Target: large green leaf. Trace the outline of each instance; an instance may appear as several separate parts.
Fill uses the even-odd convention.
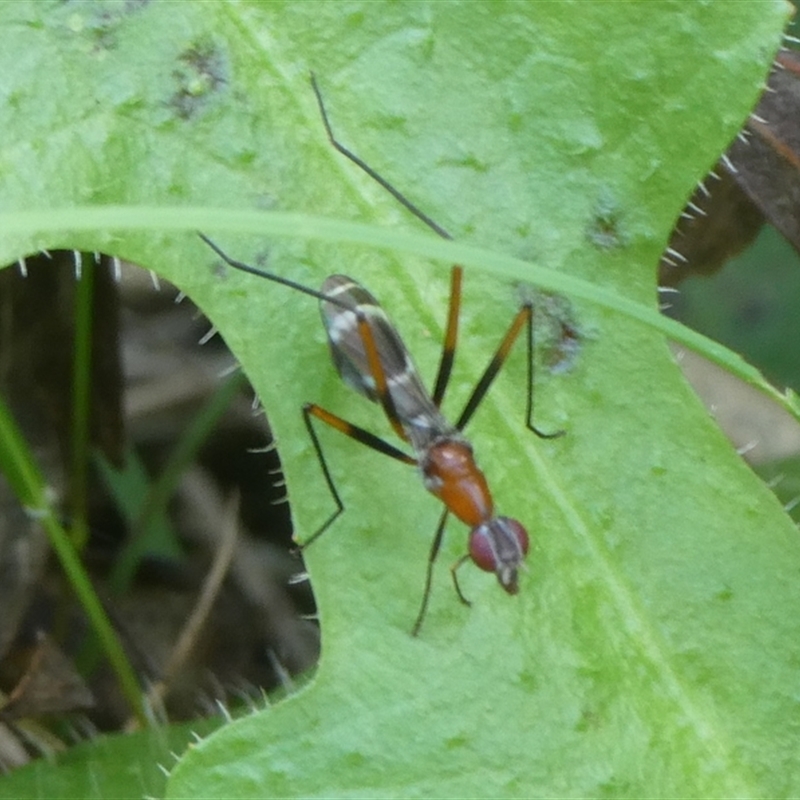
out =
[[[573,288],[574,311],[584,338],[572,371],[537,379],[537,423],[569,430],[565,438],[541,443],[524,429],[524,358],[516,353],[469,428],[501,511],[526,521],[537,538],[518,598],[505,597],[491,576],[464,568],[462,585],[475,604],[466,610],[453,595],[446,568],[464,549],[464,530],[453,524],[437,571],[429,617],[419,639],[410,638],[437,508],[413,472],[328,431],[322,438],[349,511],[307,554],[323,625],[323,659],[314,685],[294,699],[226,728],[188,753],[169,782],[171,796],[289,796],[779,795],[799,792],[796,724],[800,679],[800,551],[795,530],[773,497],[738,459],[683,381],[655,326],[655,267],[669,230],[690,190],[732,138],[758,94],[786,18],[780,2],[684,3],[454,3],[10,4],[0,7],[6,43],[2,51],[4,144],[0,151],[1,248],[9,260],[38,247],[78,246],[128,257],[172,279],[206,310],[235,350],[267,407],[284,460],[298,534],[309,535],[333,509],[298,411],[309,399],[381,432],[380,413],[341,385],[326,357],[317,310],[309,299],[251,277],[218,273],[214,259],[191,232],[200,227],[236,256],[316,286],[328,272],[347,272],[371,287],[398,322],[426,377],[433,375],[446,300],[448,256],[467,264],[463,336],[447,410],[457,412],[516,307],[511,277]],[[315,70],[338,134],[470,248],[396,231],[420,229],[388,196],[329,148],[307,79]],[[299,216],[227,214],[219,208],[302,212]],[[372,222],[372,230],[318,220],[310,214]],[[109,203],[129,208],[102,216]]]

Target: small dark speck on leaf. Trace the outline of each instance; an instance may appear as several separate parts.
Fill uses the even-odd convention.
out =
[[[586,236],[589,242],[599,248],[607,250],[624,247],[627,242],[627,238],[621,225],[622,212],[619,205],[609,192],[602,192],[595,205],[592,218],[587,228]]]
[[[182,119],[188,119],[196,115],[210,95],[221,87],[226,81],[224,59],[219,49],[212,42],[204,41],[191,46],[178,57],[178,67],[172,72],[178,86],[170,101],[170,105]]]

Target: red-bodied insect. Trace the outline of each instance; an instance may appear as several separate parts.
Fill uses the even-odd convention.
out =
[[[490,387],[522,330],[527,329],[528,367],[526,426],[541,438],[555,438],[565,432],[544,433],[533,425],[533,309],[530,301],[522,304],[454,426],[439,412],[454,362],[461,298],[462,267],[454,264],[451,270],[451,290],[444,344],[433,392],[428,394],[403,340],[373,295],[353,279],[337,274],[327,278],[319,291],[231,258],[203,233],[199,236],[231,267],[277,282],[318,299],[334,365],[346,384],[380,406],[397,435],[412,447],[412,455],[313,403],[303,405],[303,418],[336,509],[325,522],[302,546],[309,546],[345,511],[312,420],[316,419],[375,450],[404,463],[419,467],[425,488],[442,501],[445,507],[438,524],[430,551],[421,605],[411,633],[417,636],[427,610],[434,564],[440,548],[447,519],[451,513],[470,527],[468,551],[450,567],[456,592],[463,603],[471,605],[459,587],[457,571],[469,558],[483,571],[494,572],[502,588],[509,594],[518,593],[518,572],[529,549],[529,536],[524,526],[513,518],[497,515],[485,475],[475,463],[472,446],[462,433]],[[317,82],[312,74],[311,82],[330,143],[395,197],[407,209],[441,237],[451,240],[451,236],[334,136]]]

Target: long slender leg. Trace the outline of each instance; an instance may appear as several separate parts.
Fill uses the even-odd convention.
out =
[[[433,568],[441,546],[444,531],[447,519],[449,514],[449,510],[445,508],[438,524],[429,555],[427,566],[425,584],[420,608],[410,635],[417,637],[420,630],[426,614],[431,591],[433,572]]]
[[[345,308],[349,309],[350,305],[334,297],[330,297],[319,291],[284,277],[237,260],[232,258],[213,241],[203,233],[198,231],[198,236],[228,265],[238,270],[243,271],[285,286],[320,300],[330,302]]]
[[[406,435],[389,390],[387,376],[368,317],[362,312],[357,312],[357,317],[359,333],[366,352],[368,366],[375,385],[375,393],[382,408],[397,435],[402,439],[406,439]]]
[[[199,237],[228,265],[238,270],[243,271],[285,286],[315,298],[321,301],[328,302],[353,312],[356,316],[359,331],[365,350],[370,371],[375,382],[378,399],[387,417],[400,438],[406,438],[389,390],[386,376],[368,316],[363,311],[337,296],[327,294],[289,279],[232,258],[205,234],[198,232]]]
[[[333,133],[319,88],[314,74],[311,73],[310,78],[311,84],[316,97],[321,115],[329,141],[334,148],[362,170],[388,192],[411,213],[437,234],[443,238],[450,240],[452,236],[427,215],[369,165],[354,153],[339,142]]]
[[[528,358],[527,381],[526,422],[526,427],[542,439],[552,439],[565,435],[566,430],[562,429],[552,432],[547,433],[542,431],[533,424],[534,364],[535,351],[534,340],[534,329],[533,310],[531,304],[527,303],[529,308],[527,331],[527,344]]]
[[[505,335],[467,402],[456,424],[457,429],[462,430],[471,418],[505,362],[511,349],[525,324],[528,330],[528,386],[526,420],[527,427],[538,436],[545,439],[555,438],[564,435],[564,430],[548,433],[542,431],[534,425],[532,420],[533,408],[533,377],[534,340],[532,308],[531,302],[525,302],[516,314]]]
[[[468,553],[461,556],[450,568],[452,578],[455,590],[461,602],[468,607],[472,605],[471,601],[466,598],[461,589],[458,581],[457,572],[464,563],[471,559]]]
[[[461,299],[461,290],[463,270],[460,265],[453,265],[451,272],[451,284],[447,323],[441,358],[433,391],[432,398],[437,408],[441,405],[449,380],[454,360],[457,341]]]
[[[312,421],[313,417],[378,452],[410,465],[416,465],[416,460],[412,457],[366,430],[354,425],[321,407],[307,402],[302,408],[303,418],[317,456],[322,472],[330,493],[336,505],[336,509],[315,533],[301,545],[304,549],[322,535],[344,510],[344,506],[335,484],[324,454],[322,446]]]
[[[452,236],[361,158],[338,141],[333,132],[316,78],[312,72],[310,79],[329,141],[334,148],[362,170],[388,192],[411,213],[438,235],[447,240],[452,240]],[[461,265],[453,265],[451,272],[451,297],[442,356],[438,370],[432,397],[437,407],[441,404],[450,376],[453,363],[458,330],[458,321],[460,306],[462,269]],[[382,401],[385,411],[394,425],[394,418]]]

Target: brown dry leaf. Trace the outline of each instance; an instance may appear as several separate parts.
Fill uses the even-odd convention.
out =
[[[61,651],[52,639],[41,631],[37,637],[37,641],[26,670],[9,697],[8,701],[0,710],[0,717],[6,720],[13,720],[45,714],[63,713],[94,706],[93,695],[70,661]]]

